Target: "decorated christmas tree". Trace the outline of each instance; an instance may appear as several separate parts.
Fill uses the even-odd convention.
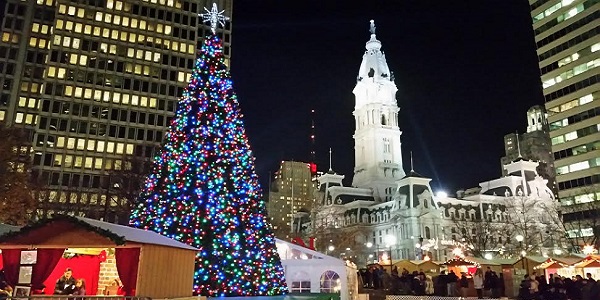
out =
[[[214,4],[212,11],[201,15],[211,22],[213,33],[204,40],[188,85],[179,101],[176,115],[165,138],[165,144],[154,159],[152,171],[146,179],[144,188],[132,213],[130,224],[136,227],[151,230],[198,248],[196,263],[194,289],[196,294],[210,296],[240,296],[279,295],[287,292],[282,265],[276,249],[274,236],[266,216],[266,211],[254,166],[254,161],[244,129],[238,102],[232,86],[232,81],[224,61],[222,43],[215,33],[216,25],[226,19]]]

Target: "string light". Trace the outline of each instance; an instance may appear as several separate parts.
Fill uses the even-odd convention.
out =
[[[196,257],[194,288],[196,294],[207,296],[248,296],[281,295],[287,292],[283,269],[275,244],[275,239],[270,226],[267,222],[266,211],[254,166],[254,159],[245,133],[237,98],[232,86],[232,81],[224,61],[222,42],[217,36],[211,35],[205,39],[187,87],[179,101],[176,114],[165,137],[165,143],[154,159],[153,170],[147,178],[137,206],[133,209],[130,224],[136,227],[154,231],[200,249]]]

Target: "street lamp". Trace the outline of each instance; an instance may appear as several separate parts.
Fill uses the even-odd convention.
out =
[[[396,237],[393,235],[386,235],[385,238],[385,242],[387,247],[389,247],[389,251],[390,267],[390,271],[391,273],[393,266],[392,268],[393,263],[392,258],[392,246],[395,245],[396,241]]]
[[[328,254],[334,251],[335,249],[336,248],[332,245],[329,245],[327,249],[328,251],[325,253]]]

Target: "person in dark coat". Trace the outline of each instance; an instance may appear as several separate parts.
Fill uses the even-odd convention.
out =
[[[57,295],[67,295],[72,294],[75,288],[75,280],[72,276],[72,270],[69,268],[67,268],[64,273],[63,276],[60,277],[56,283],[54,290],[54,294]]]

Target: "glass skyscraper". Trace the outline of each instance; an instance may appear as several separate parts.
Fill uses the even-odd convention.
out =
[[[600,0],[529,0],[545,101],[547,111],[560,200],[563,207],[563,218],[567,225],[569,237],[579,239],[578,244],[598,242],[594,236],[600,236],[600,72],[600,9]]]
[[[33,163],[32,175],[42,184],[44,192],[40,194],[39,215],[49,215],[55,213],[71,213],[121,222],[127,217],[118,213],[125,200],[115,195],[120,183],[112,179],[112,174],[130,168],[130,158],[150,158],[161,142],[170,120],[174,114],[178,98],[185,87],[193,66],[197,46],[210,29],[202,24],[202,18],[197,16],[216,1],[160,0],[79,0],[75,1],[57,0],[7,0],[4,9],[0,47],[0,120],[9,125],[22,126],[30,132],[32,147],[22,147],[21,150],[31,152]],[[219,28],[218,33],[224,41],[225,55],[230,58],[231,34],[231,20],[223,28]],[[216,0],[217,5],[231,18],[232,0]]]

